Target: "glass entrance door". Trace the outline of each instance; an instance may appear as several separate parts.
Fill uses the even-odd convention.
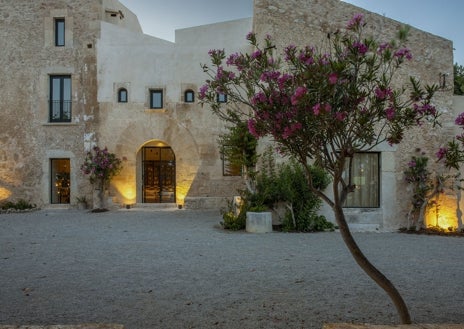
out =
[[[70,204],[70,159],[51,159],[50,161],[51,169],[50,167],[51,177],[51,204]]]
[[[174,203],[176,199],[175,195],[176,185],[175,179],[176,173],[175,155],[170,147],[153,147],[149,146],[142,149],[143,162],[143,166],[142,170],[143,174],[143,184],[142,188],[143,194],[143,203]]]

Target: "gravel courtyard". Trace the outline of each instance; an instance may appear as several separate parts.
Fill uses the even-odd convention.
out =
[[[170,210],[143,210],[132,209],[97,213],[72,210],[45,210],[29,213],[0,215],[0,324],[39,324],[120,323],[128,329],[165,328],[321,328],[323,322],[357,322],[396,324],[398,320],[395,310],[386,296],[355,264],[337,232],[312,234],[282,233],[255,234],[223,231],[218,224],[221,218],[217,211]],[[394,233],[355,233],[356,239],[369,258],[390,278],[400,291],[409,307],[414,323],[464,323],[464,238],[414,235]]]

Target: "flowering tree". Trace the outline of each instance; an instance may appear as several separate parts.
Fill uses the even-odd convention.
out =
[[[107,187],[111,179],[121,171],[122,167],[122,162],[114,153],[110,153],[106,147],[102,149],[97,146],[95,146],[92,151],[88,152],[83,164],[81,166],[81,171],[84,175],[88,175],[91,184],[96,184],[96,189],[100,191],[99,200],[101,206],[103,202],[104,191]]]
[[[397,39],[381,43],[363,32],[365,24],[363,16],[357,13],[344,29],[329,35],[329,50],[325,52],[320,49],[308,46],[300,49],[292,45],[285,48],[283,58],[274,54],[276,48],[270,36],[265,36],[263,48],[253,33],[247,34],[247,39],[255,50],[250,54],[236,53],[226,56],[224,50],[213,50],[209,52],[212,66],[203,65],[203,70],[209,77],[200,89],[200,99],[211,106],[213,112],[226,120],[234,111],[240,111],[240,116],[247,119],[249,131],[256,137],[270,136],[284,155],[292,156],[305,166],[310,189],[320,197],[333,209],[336,220],[345,243],[356,261],[371,278],[385,290],[395,304],[402,323],[411,323],[408,310],[400,294],[390,281],[368,261],[354,240],[345,219],[343,207],[347,194],[355,189],[349,169],[356,152],[369,150],[380,143],[387,142],[392,145],[400,143],[406,130],[427,120],[435,122],[439,114],[430,103],[437,86],[423,86],[411,76],[408,84],[395,89],[392,82],[395,74],[404,62],[413,59],[410,50],[403,46],[408,32],[404,29],[399,31]],[[314,163],[326,170],[332,175],[332,196],[312,185],[310,165]],[[226,107],[216,101],[217,92],[227,94],[229,102]]]

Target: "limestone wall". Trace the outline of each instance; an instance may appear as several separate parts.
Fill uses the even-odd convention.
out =
[[[65,157],[70,159],[72,168],[77,168],[83,156],[83,139],[86,132],[93,130],[91,121],[86,121],[86,117],[98,115],[98,106],[96,100],[96,68],[94,43],[98,34],[99,25],[91,23],[99,19],[99,2],[92,0],[67,1],[61,0],[38,1],[16,0],[8,0],[0,2],[0,37],[2,44],[0,51],[0,111],[2,115],[0,122],[0,139],[1,143],[0,166],[0,188],[9,195],[12,200],[23,199],[42,205],[50,202],[50,179],[48,175],[51,158]],[[49,124],[49,77],[53,74],[70,74],[72,81],[72,123]],[[54,21],[56,17],[65,18],[66,26],[65,47],[56,47],[54,43]],[[79,183],[72,185],[72,192],[75,197],[80,187]],[[78,170],[74,170],[72,180],[79,182]]]
[[[221,201],[221,197],[233,195],[242,183],[241,177],[224,177],[222,173],[222,164],[217,143],[217,138],[224,128],[224,124],[206,107],[202,107],[197,103],[198,99],[193,103],[184,103],[184,93],[187,88],[197,92],[206,79],[201,67],[201,63],[208,63],[208,51],[212,48],[224,48],[235,51],[242,49],[246,45],[245,36],[251,29],[251,19],[247,19],[176,31],[176,43],[121,29],[111,24],[101,23],[101,36],[97,44],[98,63],[98,98],[101,112],[98,131],[99,144],[105,145],[125,159],[123,172],[113,182],[115,199],[119,202],[141,202],[141,178],[140,149],[148,143],[159,143],[172,147],[176,157],[176,169],[177,203],[184,203],[184,198],[189,198],[198,208],[199,198],[214,198]],[[150,88],[163,89],[164,105],[162,109],[152,110],[149,105],[149,92]],[[117,103],[117,90],[122,87],[128,89],[128,103]],[[131,199],[123,191],[130,191]]]

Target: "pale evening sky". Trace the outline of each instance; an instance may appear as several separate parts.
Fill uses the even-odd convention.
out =
[[[137,15],[144,33],[174,42],[174,30],[189,27],[248,17],[252,16],[252,0],[133,0],[120,0],[120,2]],[[464,0],[445,0],[441,1],[431,0],[344,0],[347,2],[370,11],[377,13],[453,41],[454,50],[454,61],[464,66],[464,36],[461,22],[464,11]]]

